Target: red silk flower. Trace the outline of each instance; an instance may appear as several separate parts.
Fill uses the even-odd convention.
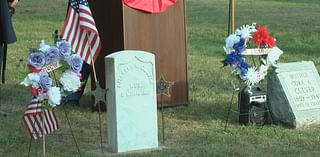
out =
[[[266,27],[264,26],[258,26],[257,30],[254,34],[253,36],[253,40],[256,45],[256,46],[261,47],[265,47],[265,46],[269,48],[272,48],[274,46],[275,42],[274,38],[270,36]]]
[[[275,43],[275,39],[273,37],[269,36],[269,37],[265,42],[265,44],[269,47],[267,48],[271,48],[274,47]]]
[[[40,92],[40,88],[31,88],[31,92],[34,96],[38,96]]]
[[[132,8],[133,8],[147,12],[152,13],[159,13],[163,12],[169,7],[175,4],[176,2],[176,0],[123,0],[124,3],[128,6]]]
[[[28,64],[27,66],[28,66],[30,72],[33,73],[37,73],[43,70],[40,68],[36,68]]]

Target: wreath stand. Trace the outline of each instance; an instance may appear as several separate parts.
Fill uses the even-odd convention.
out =
[[[89,50],[91,58],[92,68],[96,85],[97,86],[95,91],[92,91],[94,97],[96,98],[95,103],[96,104],[98,104],[99,114],[99,124],[100,142],[101,152],[103,155],[103,144],[102,135],[102,131],[101,122],[102,124],[101,117],[101,110],[100,101],[105,102],[106,102],[106,99],[102,97],[106,94],[106,90],[101,89],[101,88],[97,79],[96,72],[95,64],[93,60],[92,50],[92,49],[89,43]],[[63,110],[68,123],[69,128],[74,141],[76,147],[80,157],[81,157],[81,153],[76,139],[73,132],[68,115],[65,108],[66,100],[62,103]],[[43,138],[43,153],[44,157],[45,157],[45,134],[44,136],[42,132]],[[29,146],[28,157],[29,157],[31,148],[32,138],[31,136]],[[53,73],[55,80],[56,84],[58,82],[55,76],[55,75],[54,71]],[[86,34],[88,38],[89,38],[88,34]],[[56,33],[55,31],[54,35]]]
[[[237,86],[234,82],[234,80],[231,81],[232,89],[232,93],[230,103],[228,109],[224,130],[226,132],[230,114],[231,111],[238,113],[238,120],[239,124],[256,124],[263,125],[267,123],[271,124],[273,123],[271,114],[271,110],[269,108],[267,104],[267,92],[262,90],[258,87],[244,86],[240,91],[240,87]],[[247,56],[251,56],[253,64],[256,66],[256,63],[254,57],[255,56],[261,57],[262,56],[268,54],[269,49],[254,48],[256,49],[246,49],[242,54]],[[238,96],[238,109],[236,110],[232,110],[232,106],[234,102],[234,97],[237,92]],[[261,117],[262,118],[264,118],[262,123]],[[260,123],[255,123],[258,122]]]
[[[271,112],[266,102],[267,98],[267,94],[263,91],[256,88],[251,91],[251,86],[247,87],[243,87],[240,91],[240,88],[235,85],[233,81],[230,82],[233,88],[230,103],[228,108],[226,121],[224,130],[226,131],[231,110],[232,110],[232,105],[234,100],[235,93],[238,93],[238,109],[233,111],[237,112],[239,116],[239,123],[246,124],[251,123],[252,118],[257,118],[256,115],[263,114],[264,121],[268,121],[265,118],[267,113],[271,124],[273,123],[270,111]],[[241,51],[241,55],[246,55],[252,57],[252,61],[256,68],[256,64],[253,56],[261,57],[268,54],[271,50],[268,43],[263,43],[270,48],[263,48],[245,49],[245,51]],[[234,26],[235,24],[235,0],[229,0],[229,8],[228,31],[228,35],[234,34],[235,30]],[[272,38],[267,34],[267,38],[274,39]],[[258,47],[260,47],[262,43],[260,43]],[[242,46],[246,47],[246,43]],[[272,48],[274,44],[273,42],[271,47]]]
[[[227,111],[227,115],[225,123],[224,131],[228,130],[227,129],[228,122],[230,114],[231,110],[232,112],[232,107],[234,99],[235,93],[236,93],[241,89],[235,85],[234,80],[233,81],[232,79],[231,84],[233,88],[232,89],[232,93],[229,105]]]
[[[74,143],[77,149],[77,151],[80,157],[81,157],[81,152],[76,139],[72,129],[70,121],[68,117],[68,114],[65,107],[66,101],[64,101],[61,106],[62,106],[63,110],[65,114],[65,117],[67,121],[71,134],[72,137],[74,141]],[[43,132],[42,131],[43,149],[43,156],[45,157],[46,155],[46,134],[45,136]],[[32,137],[30,137],[29,146],[28,153],[28,157],[30,157],[31,148],[32,144]],[[35,134],[34,130],[32,133],[33,134]],[[43,119],[44,114],[41,115],[43,115],[42,118]],[[35,120],[34,123],[36,122]]]
[[[102,137],[101,116],[100,103],[98,102],[102,101],[101,93],[104,95],[106,91],[107,90],[98,90],[101,89],[96,77],[95,66],[94,68],[94,63],[92,60],[93,64],[93,70],[97,87],[95,91],[91,91],[93,92],[96,99],[98,98],[98,100],[96,100],[95,104],[98,104],[99,112],[99,122],[100,138],[100,142],[101,152],[103,155],[103,146]],[[67,110],[66,112],[65,106],[67,102],[66,100],[63,100],[61,105],[65,114],[65,117],[67,120],[70,131],[79,155],[81,157],[81,152],[76,139],[73,132],[70,121],[68,117]],[[43,155],[44,157],[46,156],[45,141],[45,136],[47,136],[42,133],[43,145]],[[31,147],[32,141],[32,137],[30,137],[29,147],[28,152],[28,157],[30,157]],[[57,81],[55,76],[54,76],[56,83]],[[31,133],[34,134],[34,132]],[[54,73],[52,74],[55,75]],[[104,100],[106,101],[105,98]],[[44,118],[43,116],[42,119]],[[35,121],[34,122],[35,124]]]

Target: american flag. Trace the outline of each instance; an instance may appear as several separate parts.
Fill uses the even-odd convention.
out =
[[[52,110],[42,109],[41,100],[40,102],[37,98],[33,98],[31,102],[28,106],[22,118],[23,122],[29,133],[31,137],[35,140],[39,139],[40,138],[44,135],[49,134],[58,129],[58,122],[54,113]]]
[[[101,44],[98,32],[87,1],[85,0],[70,0],[70,5],[68,11],[67,17],[65,21],[62,33],[62,38],[70,42],[73,51],[81,56],[83,60],[89,64],[91,64],[91,57],[95,61],[99,54],[101,48]]]

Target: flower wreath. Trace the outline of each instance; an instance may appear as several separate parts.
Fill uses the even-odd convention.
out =
[[[276,63],[280,56],[283,52],[279,48],[275,46],[275,38],[270,36],[266,27],[262,25],[257,25],[254,23],[251,25],[243,25],[240,29],[236,29],[235,34],[229,35],[226,39],[226,44],[224,48],[226,53],[226,57],[223,61],[224,66],[230,65],[232,73],[239,77],[240,79],[245,81],[248,86],[252,86],[258,83],[266,77],[268,69],[271,66],[276,67]],[[246,62],[245,55],[256,55],[260,56],[260,66],[251,66]],[[252,41],[257,48],[251,49],[247,49],[247,45]]]
[[[81,86],[81,81],[80,83],[81,76],[80,72],[83,64],[82,58],[78,55],[72,53],[70,44],[65,40],[57,41],[56,45],[52,46],[47,45],[42,39],[38,50],[34,50],[27,58],[27,64],[30,72],[21,84],[26,86],[30,86],[32,95],[40,101],[41,101],[45,108],[46,107],[53,108],[60,104],[63,96],[65,96],[71,92],[75,92],[79,90]],[[55,78],[54,71],[63,65],[67,65],[69,66],[61,75],[59,81],[54,84],[52,79],[48,73],[52,73]]]

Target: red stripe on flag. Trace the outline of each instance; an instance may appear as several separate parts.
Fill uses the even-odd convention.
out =
[[[53,123],[54,128],[53,129],[53,130],[57,130],[59,127],[58,122],[54,113],[55,112],[49,112],[49,114],[51,118],[50,118],[52,123]]]
[[[75,31],[73,36],[71,36],[73,37],[69,39],[71,39],[71,43],[77,44],[76,40],[78,40],[78,35],[79,35],[81,30],[79,26],[79,21],[75,21],[78,23],[74,24],[77,26],[74,26],[74,31]],[[76,45],[72,46],[75,47],[76,47]]]
[[[31,136],[35,139],[36,139],[40,136],[38,131],[35,125],[35,121],[34,120],[33,115],[29,115],[31,116],[27,116],[29,124],[28,127],[32,128]]]
[[[70,8],[68,12],[68,17],[67,15],[68,24],[67,22],[65,26],[69,26],[68,25],[70,26],[68,27],[72,29],[75,21],[74,22],[75,15],[76,17],[74,10],[73,10]],[[68,30],[69,31],[63,33],[66,33],[66,36],[63,36],[67,39],[70,39],[70,36],[72,31]]]
[[[81,51],[83,45],[82,42],[83,44],[82,40],[83,41],[85,36],[83,35],[85,35],[83,30],[80,30],[80,34],[78,40],[78,41],[76,49],[78,51],[76,51],[78,55],[80,55],[82,59],[82,56],[83,54],[82,55],[83,51]]]
[[[84,35],[83,33],[84,39],[83,39],[81,44],[82,46],[81,50],[82,54],[82,58],[86,61],[87,60],[86,55],[88,53],[87,48],[88,50],[87,46],[88,47],[87,41],[88,43],[88,36],[87,38],[88,35],[86,31],[84,31]]]
[[[66,20],[65,21],[70,21],[70,17],[69,14],[71,13],[69,13],[71,10],[71,8],[69,8],[67,14]],[[65,28],[67,27],[68,23],[66,22],[63,24],[63,28]],[[64,35],[66,30],[64,29],[62,31],[63,36]]]
[[[73,26],[77,29],[75,29],[75,33],[73,38],[72,43],[77,44],[78,42],[81,31],[81,29],[79,25],[79,21],[77,21],[76,25],[78,26]],[[75,48],[77,45],[74,45]]]
[[[46,131],[47,129],[47,133],[49,133],[53,131],[54,130],[52,125],[51,120],[48,119],[48,110],[45,110],[44,112],[45,116],[44,116],[46,128],[47,128]]]
[[[91,37],[93,36],[89,36],[87,42],[88,42],[87,46],[88,45],[90,49],[88,49],[86,56],[85,54],[85,59],[88,60],[92,60],[88,58],[90,57],[91,58],[93,54],[91,53],[92,49],[92,45],[91,47],[92,43],[91,45],[92,41],[93,40],[95,40],[90,38],[96,38],[96,36]]]
[[[95,53],[93,59],[94,60],[96,60],[98,56],[98,53]],[[100,51],[102,46],[103,45],[99,44],[97,50],[98,51]]]
[[[31,130],[31,127],[33,126],[29,125],[29,121],[30,123],[28,116],[23,116],[23,120],[24,126],[32,126],[30,127],[26,127],[29,134],[29,136],[30,134],[32,138],[35,139],[37,139],[33,137],[33,130]]]
[[[37,114],[32,118],[34,118],[35,124],[34,124],[36,127],[39,135],[41,136],[45,133],[43,133],[42,121],[40,115],[41,114]]]
[[[38,101],[36,105],[39,106],[36,110],[32,109],[31,110],[29,109],[34,107],[27,107],[27,110],[22,118],[23,122],[31,137],[31,138],[35,140],[42,137],[42,135],[47,134],[49,134],[54,131],[58,129],[58,124],[57,120],[53,111],[45,109],[42,108],[41,104],[42,103]],[[31,103],[27,106],[34,106],[36,101],[33,101],[37,99],[33,99]]]
[[[79,7],[79,12],[84,14],[88,14],[87,15],[92,17],[91,11],[86,9],[86,7],[81,7],[80,9]]]

